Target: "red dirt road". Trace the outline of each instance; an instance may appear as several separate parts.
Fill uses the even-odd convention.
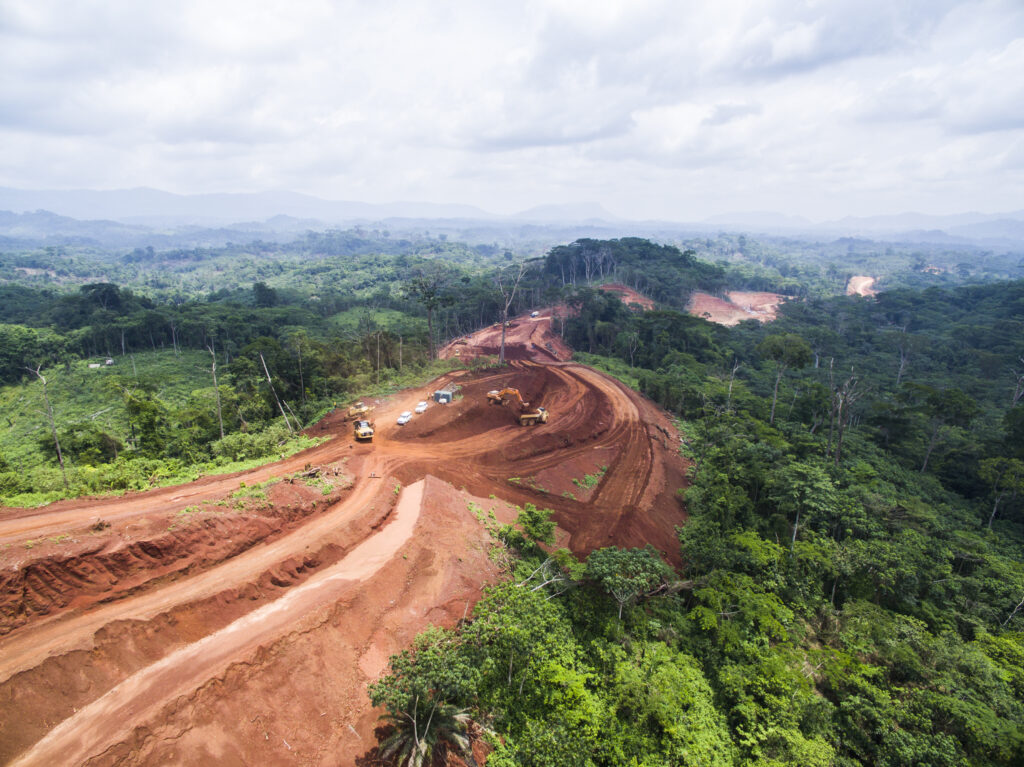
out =
[[[505,340],[511,367],[471,373],[461,371],[384,402],[374,411],[378,431],[372,444],[355,444],[340,414],[331,415],[309,431],[334,438],[301,454],[257,470],[119,498],[64,502],[37,510],[0,510],[0,763],[24,765],[356,764],[373,754],[375,717],[365,686],[385,670],[388,658],[430,623],[452,625],[470,610],[482,587],[500,576],[487,553],[493,544],[469,505],[492,508],[502,522],[514,519],[514,505],[532,502],[554,510],[561,542],[580,555],[604,545],[640,546],[650,541],[678,565],[674,527],[686,519],[675,490],[684,485],[684,467],[670,421],[645,399],[595,370],[560,360],[569,356],[544,315],[516,319]],[[518,387],[532,407],[543,405],[552,414],[548,424],[521,428],[514,407],[488,405],[485,391],[505,386]],[[434,405],[403,428],[393,422],[398,413],[451,379],[460,383],[462,396],[449,406]],[[467,356],[489,355],[501,328],[487,328],[459,345]],[[254,490],[253,484],[298,473],[314,473]]]

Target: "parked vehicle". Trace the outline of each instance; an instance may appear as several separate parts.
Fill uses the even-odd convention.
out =
[[[420,401],[414,409],[414,413],[421,414],[425,412],[429,404],[425,401]]]
[[[408,423],[411,419],[413,414],[409,411],[403,411],[400,415],[397,420],[397,425],[404,425]]]

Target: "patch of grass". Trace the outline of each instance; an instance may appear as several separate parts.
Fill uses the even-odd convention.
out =
[[[580,352],[573,352],[573,361],[584,364],[608,374],[632,389],[639,391],[639,380],[637,376],[637,369],[631,367],[624,361],[614,358]]]
[[[426,332],[427,326],[424,319],[414,317],[399,311],[391,309],[372,309],[365,307],[355,307],[331,316],[328,321],[331,326],[340,330],[349,331],[357,331],[378,328],[406,335],[412,335]]]
[[[568,491],[564,491],[561,495],[566,498],[573,500],[577,500],[575,496],[572,492]]]
[[[582,479],[578,479],[574,478],[572,481],[575,485],[583,489],[591,489],[597,486],[607,471],[607,466],[601,466],[598,472],[591,474],[585,474]]]
[[[692,423],[679,419],[673,419],[673,423],[682,439],[678,449],[680,455],[692,461],[696,461],[696,454],[693,449],[691,440],[688,435],[696,432]]]
[[[522,481],[520,477],[511,477],[507,479],[508,484],[509,483],[520,487]]]
[[[538,492],[545,493],[550,492],[540,484],[535,477],[531,476],[524,479],[524,482],[526,486]]]

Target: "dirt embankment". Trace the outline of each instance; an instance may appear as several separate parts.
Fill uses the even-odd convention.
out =
[[[723,299],[700,291],[693,293],[686,309],[693,316],[702,317],[712,322],[727,326],[733,326],[743,321],[752,319],[763,323],[776,320],[779,305],[793,298],[785,295],[768,292],[727,291]]]
[[[505,330],[505,357],[509,360],[566,361],[572,359],[572,351],[555,330],[560,322],[566,318],[568,311],[564,306],[538,311],[536,318],[526,314],[511,319]],[[455,339],[440,349],[437,356],[442,359],[458,358],[465,360],[488,356],[495,356],[499,354],[502,341],[502,328],[499,322],[467,336]]]
[[[330,415],[310,431],[332,439],[299,455],[257,470],[124,497],[63,502],[47,508],[0,513],[0,762],[24,765],[83,764],[364,764],[374,745],[375,718],[364,688],[386,668],[387,659],[429,623],[451,626],[470,611],[483,585],[499,577],[487,551],[493,544],[474,512],[493,507],[500,521],[514,519],[514,505],[529,502],[553,509],[560,541],[582,557],[598,546],[655,544],[676,565],[680,560],[674,528],[686,518],[675,491],[686,482],[677,437],[668,418],[645,399],[595,370],[566,362],[570,352],[552,331],[551,313],[517,319],[506,339],[512,366],[473,373],[460,371],[375,405],[376,436],[371,444],[355,444],[340,413]],[[519,388],[532,409],[543,405],[551,415],[548,424],[520,427],[517,406],[488,404],[486,391],[507,386]],[[462,394],[449,406],[434,405],[402,428],[393,419],[441,384],[458,381]],[[487,328],[460,345],[474,355],[493,353],[497,328]]]
[[[858,275],[851,277],[847,285],[846,290],[847,295],[875,296],[878,291],[873,287],[876,282],[876,277]]]
[[[616,294],[625,305],[630,306],[635,306],[644,311],[650,311],[655,309],[654,301],[633,289],[621,284],[615,283],[598,286],[600,290]]]

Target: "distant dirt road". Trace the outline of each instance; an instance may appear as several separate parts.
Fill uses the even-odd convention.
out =
[[[847,285],[846,291],[847,295],[875,296],[878,292],[873,287],[876,281],[876,277],[858,275],[851,277]]]

